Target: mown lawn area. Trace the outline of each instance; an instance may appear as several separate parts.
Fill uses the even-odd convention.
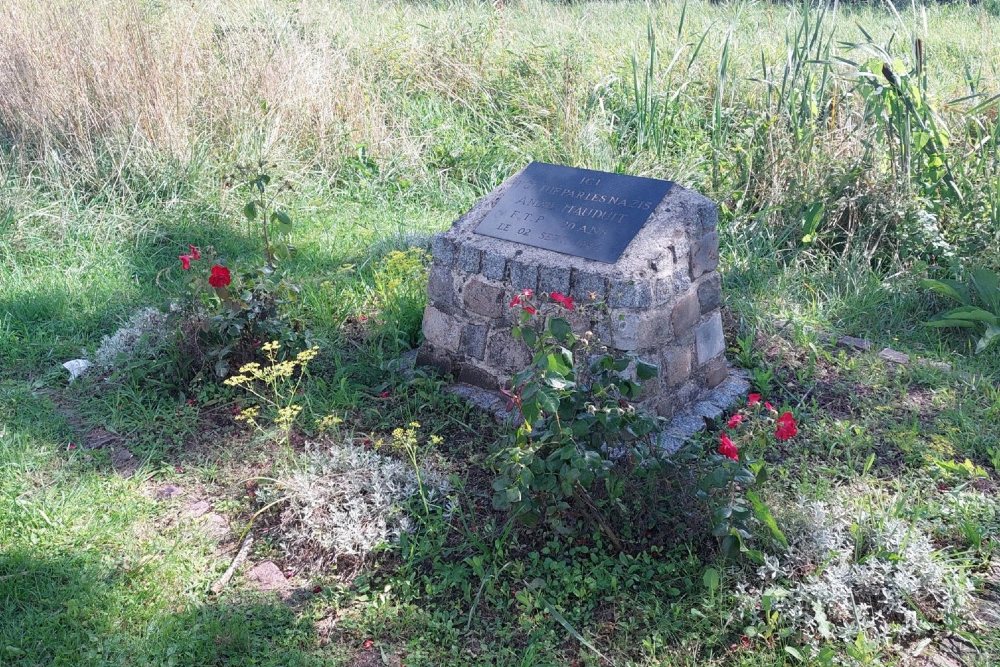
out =
[[[0,665],[795,665],[1000,664],[1000,516],[1000,341],[975,348],[992,331],[988,317],[961,328],[925,325],[958,303],[926,283],[1000,272],[1000,24],[995,3],[820,8],[787,3],[412,2],[68,2],[0,2]],[[666,178],[718,201],[727,357],[748,373],[753,391],[798,422],[795,437],[777,441],[768,427],[710,425],[659,478],[621,465],[629,494],[606,507],[620,544],[585,510],[534,524],[494,499],[503,452],[516,431],[445,390],[450,380],[406,363],[421,341],[432,237],[531,160]],[[741,554],[722,554],[714,505],[696,493],[698,467],[715,460],[722,432],[732,433],[758,476]],[[259,400],[224,380],[248,360],[268,365],[261,343],[280,338],[282,355],[317,349],[294,373],[290,427],[265,408],[254,424],[244,419]],[[264,279],[260,215],[248,220],[241,165],[270,174],[266,190],[291,218],[290,251]],[[203,283],[210,262],[229,266],[236,284],[269,284],[254,335],[217,327],[245,316]],[[95,360],[150,307],[157,325],[71,383],[64,361]],[[968,295],[987,315],[1000,316],[1000,288],[980,282]],[[178,259],[191,245],[204,255],[186,272]],[[771,413],[740,402],[749,422]],[[723,493],[743,499],[747,485],[727,485]]]

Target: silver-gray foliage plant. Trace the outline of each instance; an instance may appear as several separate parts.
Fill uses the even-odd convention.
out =
[[[126,323],[109,336],[104,336],[95,354],[95,363],[102,372],[109,372],[133,360],[154,358],[166,345],[169,337],[168,315],[155,308],[147,307],[135,311]]]
[[[448,479],[433,470],[421,469],[419,482],[413,467],[409,464],[371,450],[344,443],[309,453],[300,469],[279,480],[278,489],[288,500],[281,517],[283,526],[282,547],[292,556],[301,551],[319,556],[315,561],[320,564],[323,559],[316,551],[333,558],[344,556],[364,557],[379,546],[397,540],[401,534],[413,530],[413,520],[407,510],[411,500],[418,495],[421,483],[429,502],[444,502],[449,489]]]
[[[766,595],[772,611],[779,613],[779,625],[799,633],[806,642],[817,648],[827,640],[855,641],[860,633],[868,641],[885,645],[923,634],[929,629],[928,621],[955,621],[969,604],[972,585],[967,575],[936,551],[929,537],[920,527],[891,515],[885,508],[877,510],[863,506],[863,496],[840,492],[828,502],[802,501],[785,509],[782,524],[790,544],[786,553],[766,556],[764,564],[757,569],[756,580],[738,585],[744,615],[754,615]]]

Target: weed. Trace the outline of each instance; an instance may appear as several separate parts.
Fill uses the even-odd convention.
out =
[[[308,375],[308,363],[318,355],[319,348],[315,347],[300,351],[293,358],[282,360],[280,356],[281,344],[277,341],[271,341],[261,345],[266,361],[263,365],[257,362],[250,362],[240,367],[238,374],[227,377],[225,385],[242,389],[255,399],[258,404],[243,409],[237,418],[263,432],[262,420],[269,417],[275,426],[284,433],[286,444],[290,445],[292,429],[303,407],[296,402],[300,397],[300,389],[304,380]],[[263,407],[268,414],[262,414]]]

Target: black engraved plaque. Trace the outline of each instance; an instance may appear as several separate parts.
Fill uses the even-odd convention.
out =
[[[515,180],[509,189],[475,229],[475,233],[607,263],[615,263],[672,186],[671,182],[657,179],[623,175],[532,161]]]

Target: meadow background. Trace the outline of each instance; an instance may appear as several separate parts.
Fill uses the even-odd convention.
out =
[[[776,664],[795,659],[774,641],[748,653],[729,649],[740,634],[721,599],[701,600],[702,555],[682,549],[629,570],[625,587],[587,583],[585,558],[505,582],[501,568],[509,554],[477,545],[480,557],[440,544],[443,570],[421,565],[360,584],[325,582],[310,600],[287,604],[251,597],[211,598],[205,591],[232,556],[177,519],[177,508],[154,497],[150,485],[170,483],[208,495],[236,527],[252,514],[244,480],[296,465],[293,455],[249,439],[225,420],[227,394],[211,384],[182,391],[145,367],[108,386],[67,387],[61,363],[94,348],[140,306],[166,307],[183,285],[176,258],[190,244],[216,248],[233,261],[250,261],[257,251],[239,221],[242,203],[221,185],[237,163],[264,160],[295,186],[285,199],[296,220],[296,254],[288,269],[302,289],[290,312],[323,351],[307,412],[346,415],[352,433],[383,434],[414,419],[453,441],[463,468],[481,466],[495,427],[440,392],[432,379],[410,387],[390,361],[417,344],[426,283],[421,262],[391,252],[418,247],[527,162],[537,160],[670,179],[719,202],[723,277],[732,357],[761,371],[770,389],[809,414],[814,425],[800,451],[781,453],[776,492],[821,497],[839,484],[863,483],[885,495],[884,512],[933,518],[944,512],[927,494],[968,458],[978,482],[948,477],[948,488],[984,494],[968,524],[940,518],[943,546],[972,571],[988,571],[997,522],[991,486],[1000,468],[1000,353],[974,354],[974,337],[922,325],[948,304],[919,283],[978,265],[1000,271],[1000,20],[996,4],[839,5],[827,8],[781,3],[431,2],[0,0],[0,664],[364,664],[363,640],[376,636],[385,659],[414,664],[600,664],[595,646],[622,664]],[[952,371],[888,365],[873,355],[846,356],[826,343],[844,333],[951,366]],[[109,453],[68,447],[97,427],[120,438],[139,461],[140,475],[117,476]],[[551,604],[512,599],[536,575],[551,582]],[[982,665],[994,663],[1000,634],[979,637]],[[875,646],[865,660],[893,662],[895,649]],[[580,602],[566,582],[578,579],[589,592]],[[594,598],[612,599],[613,615]]]

